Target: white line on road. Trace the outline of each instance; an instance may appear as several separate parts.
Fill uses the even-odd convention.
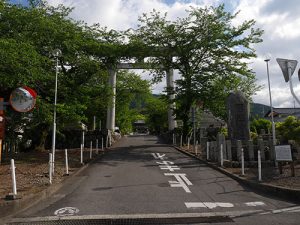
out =
[[[245,203],[245,205],[250,206],[262,206],[266,204],[263,202],[258,202],[260,201],[256,202],[249,202]]]
[[[231,203],[217,202],[188,202],[184,204],[187,206],[185,207],[190,208],[204,208],[213,209],[217,207],[226,208],[230,208],[235,206]]]

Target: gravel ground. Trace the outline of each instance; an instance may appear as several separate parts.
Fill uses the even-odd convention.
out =
[[[291,168],[289,164],[284,165],[283,168],[283,173],[281,174],[279,173],[279,169],[275,167],[266,166],[266,165],[262,167],[262,183],[269,184],[286,188],[300,190],[300,163],[299,161],[295,163],[295,177],[291,177]],[[253,167],[249,168],[245,167],[245,176],[243,176],[243,178],[255,181],[259,180],[258,179],[258,171],[257,167]],[[229,166],[223,168],[225,169],[231,173],[238,175],[242,175],[241,168],[233,168]],[[185,147],[184,145],[183,150],[193,154],[192,145],[188,151],[186,145]],[[206,157],[200,155],[199,158],[203,159]]]
[[[44,152],[36,152],[20,153],[14,156],[16,171],[17,195],[21,198],[28,195],[36,193],[43,190],[49,186],[49,166],[48,162],[49,158],[48,150]],[[12,192],[12,182],[10,166],[10,160],[6,159],[0,166],[0,204],[6,202],[6,195]],[[66,178],[65,173],[65,152],[63,151],[57,150],[55,157],[55,172],[52,183],[59,183]],[[80,158],[80,149],[72,149],[68,151],[69,174],[71,174],[81,167]],[[84,163],[87,163],[90,159],[89,160],[90,153],[87,148],[84,153]]]

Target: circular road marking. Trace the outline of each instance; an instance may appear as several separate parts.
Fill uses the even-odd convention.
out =
[[[59,216],[71,216],[77,214],[79,211],[79,209],[74,207],[66,207],[59,209],[54,212],[54,215]]]

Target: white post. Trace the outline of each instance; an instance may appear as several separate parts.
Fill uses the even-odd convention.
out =
[[[244,166],[244,150],[242,147],[241,152],[241,156],[242,170],[242,175],[244,176],[245,175]]]
[[[188,143],[187,147],[188,145],[188,149],[189,151],[190,142],[190,138],[188,136],[188,141],[187,145]]]
[[[181,133],[180,140],[180,148],[182,148],[182,143],[183,145],[182,141],[183,143],[183,135]]]
[[[221,166],[222,168],[224,164],[223,153],[223,144],[221,144],[220,149],[220,158],[221,162]]]
[[[96,154],[99,154],[98,143],[98,139],[96,139]]]
[[[84,149],[85,139],[85,132],[83,130],[82,135],[82,143]]]
[[[92,146],[93,148],[92,144],[92,140],[90,143],[90,159],[92,159]]]
[[[209,147],[210,143],[208,141],[207,143],[206,154],[207,158],[206,156],[207,160],[209,160]]]
[[[262,180],[261,165],[261,153],[259,149],[258,152],[258,180],[261,181]]]
[[[49,183],[52,184],[52,153],[49,153]]]
[[[68,153],[66,148],[65,151],[65,163],[66,171],[66,175],[69,175],[69,171],[68,160]]]
[[[104,149],[104,145],[103,141],[104,141],[102,136],[101,141],[101,148],[102,152]]]
[[[13,195],[16,196],[17,194],[16,180],[15,169],[14,159],[11,159],[11,169],[12,181],[13,191]]]
[[[81,156],[80,161],[82,165],[83,163],[83,144],[81,144],[81,147],[80,158]]]

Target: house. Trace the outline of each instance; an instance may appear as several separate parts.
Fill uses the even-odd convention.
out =
[[[273,114],[274,122],[281,122],[285,120],[288,116],[294,116],[299,119],[300,119],[300,108],[273,108]],[[271,110],[269,110],[265,115],[264,117],[267,119],[271,120]]]

